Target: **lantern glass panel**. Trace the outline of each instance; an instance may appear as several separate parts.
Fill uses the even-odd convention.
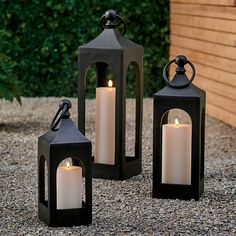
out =
[[[91,65],[87,70],[86,75],[86,98],[94,98],[95,96],[95,92],[96,92],[94,84],[95,86],[96,82],[96,65],[95,64]],[[86,123],[86,127],[90,127],[87,125]]]
[[[107,64],[106,78],[107,83],[105,84],[107,84],[109,80],[112,80],[113,84],[113,87],[115,87],[116,82],[114,74],[111,68],[111,66],[110,68]]]
[[[96,88],[95,86],[97,82],[97,70],[96,63],[94,64],[89,66],[86,73],[86,98],[95,98],[96,94]],[[111,67],[109,67],[106,63],[102,63],[103,65],[107,67],[106,76],[105,82],[111,80],[114,82],[113,86],[115,86],[115,79],[114,74],[112,71]],[[105,86],[107,84],[106,82]]]
[[[171,109],[164,114],[162,118],[162,183],[167,184],[191,185],[191,164],[192,142],[192,124],[191,119],[187,112],[181,109]]]
[[[135,67],[134,63],[132,63],[128,66],[127,75],[126,96],[126,106],[127,114],[126,112],[125,133],[125,155],[126,157],[135,158],[135,142],[136,132],[135,128],[136,114],[136,104],[135,100],[136,96],[136,78]]]
[[[203,180],[204,178],[204,148],[202,148],[201,151],[201,166],[200,179]],[[202,125],[201,128],[201,147],[204,147],[205,143],[205,126]],[[201,124],[205,124],[205,107],[202,108],[201,120]]]
[[[107,63],[99,62],[90,66],[86,74],[86,80],[88,80],[88,84],[96,88],[95,92],[95,96],[96,100],[94,105],[95,107],[95,116],[91,116],[90,119],[86,119],[85,129],[86,133],[89,138],[93,143],[95,148],[91,151],[94,157],[94,163],[111,164],[115,164],[115,127],[116,91],[116,87],[115,89],[116,82],[114,74],[112,70]],[[86,113],[93,114],[94,110],[90,112],[88,104],[86,104]],[[87,86],[86,91],[92,92],[91,88]]]
[[[115,77],[110,67],[105,63],[100,62],[96,63],[97,69],[97,81],[96,92],[95,115],[95,153],[94,162],[101,164],[115,165],[115,135],[116,129],[115,131],[116,113],[116,94]]]
[[[115,105],[116,101],[114,92],[116,83],[114,74],[112,70],[107,63],[99,62],[94,64],[89,67],[86,73],[86,79],[87,83],[86,92],[92,93],[91,87],[97,90],[93,89],[95,96],[96,100],[94,105],[96,110],[91,111],[87,105],[85,110],[87,114],[97,114],[94,116],[90,116],[90,119],[86,119],[85,128],[86,133],[90,140],[92,140],[93,146],[92,153],[95,162],[99,163],[108,164],[115,164]],[[100,158],[101,156],[104,157],[103,152],[110,149],[111,156],[105,155],[105,158]],[[110,90],[113,90],[113,96],[110,96]],[[104,117],[104,114],[108,114],[110,117]],[[112,105],[113,105],[113,112],[110,112]],[[113,98],[113,104],[110,103],[111,102],[111,98]],[[111,159],[114,161],[107,161],[107,159]],[[111,117],[111,113],[113,113],[113,118]],[[105,104],[108,100],[109,104]],[[88,98],[90,96],[85,96]],[[108,94],[105,92],[108,91]],[[113,129],[113,133],[111,132]],[[108,95],[108,97],[105,96]]]
[[[170,109],[168,112],[168,123],[175,123],[175,119],[178,119],[179,123],[186,124],[192,124],[191,118],[188,113],[181,109],[175,108],[174,109]]]
[[[111,68],[108,64],[102,62],[98,62],[88,68],[86,76],[88,83],[86,88],[86,92],[91,94],[95,93],[95,97],[97,100],[97,93],[92,87],[94,88],[94,83],[96,84],[96,88],[103,87],[108,87],[109,81],[112,81],[112,87],[115,88],[116,84],[116,80],[113,72]],[[136,126],[138,125],[136,119],[136,100],[126,99],[126,111],[127,109],[128,103],[130,108],[129,112],[130,113],[126,112],[125,132],[126,143],[125,141],[125,151],[126,161],[132,160],[139,157],[135,155],[135,148]],[[135,98],[139,96],[137,88],[136,80],[139,78],[140,74],[138,66],[134,61],[128,65],[127,71],[126,98]],[[92,150],[93,156],[95,156],[96,150],[96,132],[99,132],[96,126],[96,118],[99,111],[95,110],[96,116],[91,117],[90,119],[86,119],[86,124],[85,128],[86,132],[89,138],[93,142],[95,149]],[[97,102],[95,102],[95,109],[98,109]],[[115,129],[114,132],[114,138],[113,142],[115,146],[115,143]],[[114,99],[114,111],[115,109],[116,102]],[[90,109],[88,105],[86,105],[86,109]],[[107,148],[107,145],[101,145],[103,146]],[[115,119],[116,115],[114,118],[114,125],[115,123]],[[88,98],[91,96],[85,96]],[[95,158],[94,158],[96,163],[96,156]],[[103,164],[109,164],[108,162]],[[115,151],[115,147],[113,148]]]
[[[45,206],[47,207],[48,205],[48,171],[47,162],[44,156],[40,156],[40,165],[41,167],[39,171],[39,176],[42,188],[42,191],[38,194],[40,194],[39,198],[41,203]]]
[[[84,165],[82,161],[77,159],[77,161],[78,165],[74,165],[73,162],[75,159],[68,157],[61,161],[57,168],[56,179],[57,205],[57,209],[73,209],[82,208],[83,204],[84,201],[85,203],[85,178],[83,177],[83,173],[85,170]]]
[[[44,180],[45,178],[44,184],[45,182],[44,187],[45,189],[44,192],[45,190],[44,195],[45,202],[48,202],[48,168],[46,159],[44,157],[45,162],[44,160]]]
[[[96,87],[94,86],[96,83],[96,65],[94,64],[87,69],[86,76],[86,97],[87,99],[85,101],[86,112],[86,116],[89,118],[85,120],[85,132],[87,137],[91,140],[92,144],[92,154],[93,158],[95,154],[95,115],[91,115],[95,113],[94,106],[91,106],[91,100],[88,99],[93,98],[95,98],[96,94]],[[95,100],[94,103],[95,105]]]
[[[60,162],[59,166],[61,167],[66,166],[67,166],[67,163],[70,167],[72,164],[72,159],[73,158],[70,157],[66,158]]]

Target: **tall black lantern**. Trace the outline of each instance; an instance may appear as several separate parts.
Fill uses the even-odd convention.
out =
[[[86,76],[88,68],[92,65],[96,66],[97,73],[96,90],[96,109],[95,113],[96,119],[96,127],[95,131],[96,135],[95,146],[97,145],[99,150],[95,152],[93,167],[93,177],[109,179],[117,179],[121,180],[126,179],[141,173],[141,146],[142,142],[141,138],[142,126],[142,101],[143,97],[142,93],[143,87],[143,50],[142,46],[138,45],[124,37],[127,27],[125,21],[113,10],[109,10],[101,18],[102,33],[96,38],[90,42],[84,45],[79,47],[78,70],[79,68],[78,89],[78,127],[85,135],[85,108],[86,86]],[[135,152],[134,156],[126,156],[125,151],[126,117],[126,91],[127,75],[128,67],[132,64],[135,68],[135,83],[133,88],[136,94],[135,127]],[[113,86],[109,90],[116,90],[113,96],[105,95],[109,89],[109,82],[106,75],[109,67],[112,71],[114,76]],[[123,36],[116,28],[122,23],[124,27]],[[102,129],[102,124],[108,126]],[[110,125],[112,118],[114,123]],[[106,158],[112,160],[107,162]],[[114,105],[111,104],[114,98]]]
[[[92,184],[91,165],[92,161],[91,150],[91,142],[74,126],[73,121],[69,118],[70,114],[68,110],[71,108],[71,104],[69,100],[62,100],[60,103],[58,112],[52,122],[50,130],[38,138],[38,209],[39,219],[45,222],[47,225],[56,227],[63,226],[70,226],[91,224],[92,220]],[[78,166],[59,166],[60,163],[68,157],[77,161]],[[85,179],[85,201],[82,200],[82,190],[83,186],[82,179],[82,172]],[[48,192],[47,200],[45,194],[46,191]],[[47,190],[44,189],[47,184]]]
[[[204,192],[204,147],[205,113],[205,92],[191,83],[195,75],[195,69],[192,63],[184,56],[180,55],[166,65],[163,71],[163,77],[168,85],[154,95],[154,116],[153,151],[153,197],[160,198],[177,198],[186,200],[193,199],[198,200]],[[191,120],[191,124],[182,124],[177,121],[175,124],[168,124],[169,111],[172,109],[180,109],[187,113]],[[171,81],[167,80],[166,71],[170,65],[175,62],[177,65],[176,73]],[[188,63],[192,69],[192,76],[190,80],[186,76],[184,67]]]

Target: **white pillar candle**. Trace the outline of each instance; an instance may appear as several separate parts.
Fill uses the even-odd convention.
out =
[[[115,165],[115,99],[116,89],[112,86],[112,82],[113,81],[109,80],[108,85],[110,87],[100,87],[96,88],[96,107],[95,130],[96,135],[95,140],[95,163],[99,163]]]
[[[69,166],[69,164],[66,165],[68,166],[59,166],[57,169],[57,209],[64,209],[81,208],[82,206],[82,168],[78,166]]]
[[[162,157],[162,183],[173,184],[191,185],[191,138],[192,126],[188,124],[179,124],[177,119],[175,119],[175,124],[164,124],[162,127]]]

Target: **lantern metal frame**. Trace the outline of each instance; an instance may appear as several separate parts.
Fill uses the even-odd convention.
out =
[[[73,121],[69,118],[70,116],[69,110],[71,106],[70,100],[61,100],[59,109],[51,124],[51,129],[46,133],[38,138],[38,211],[39,219],[46,223],[47,225],[55,227],[69,226],[86,225],[92,223],[92,168],[91,163],[92,156],[91,152],[92,146],[91,142],[74,126]],[[56,175],[59,164],[68,157],[72,157],[72,160],[76,160],[78,165],[82,167],[82,172],[85,179],[85,201],[82,201],[82,208],[68,209],[57,209]],[[47,163],[48,179],[48,201],[45,200],[45,162]]]
[[[167,84],[165,87],[154,95],[154,113],[153,136],[153,190],[152,195],[156,198],[170,198],[174,199],[177,198],[187,200],[193,199],[198,200],[204,192],[204,153],[205,131],[205,103],[206,105],[205,91],[192,84],[195,74],[195,69],[193,65],[185,56],[179,55],[175,59],[170,61],[165,67],[163,71],[163,76]],[[190,117],[192,124],[192,134],[191,141],[192,139],[191,160],[191,185],[170,184],[162,183],[162,125],[168,123],[168,111],[175,108],[184,110]],[[168,80],[166,74],[168,68],[174,61],[177,65],[176,73],[171,81]],[[190,80],[186,76],[184,67],[188,63],[192,69],[192,76]]]
[[[79,47],[78,66],[79,73],[78,80],[78,126],[82,133],[85,134],[85,109],[86,87],[86,76],[88,68],[92,65],[96,65],[97,73],[97,87],[102,87],[106,86],[106,76],[107,68],[110,67],[114,75],[116,88],[115,111],[115,165],[93,163],[93,177],[98,178],[124,180],[141,173],[142,169],[141,163],[142,149],[142,123],[143,89],[143,47],[123,37],[127,29],[127,26],[124,20],[113,10],[109,10],[101,18],[102,33],[96,38],[90,42]],[[136,98],[135,131],[135,156],[125,156],[125,144],[126,122],[126,80],[128,68],[130,64],[134,64],[135,68]],[[117,30],[117,26],[121,24],[124,25],[123,35]]]

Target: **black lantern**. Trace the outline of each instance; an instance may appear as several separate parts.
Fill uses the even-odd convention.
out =
[[[93,177],[109,179],[117,179],[121,180],[126,179],[141,173],[141,155],[142,109],[143,71],[142,67],[143,63],[143,50],[142,46],[138,45],[124,37],[127,27],[125,21],[113,10],[109,10],[102,16],[101,21],[102,33],[96,38],[90,42],[84,45],[79,47],[78,70],[79,68],[78,89],[78,126],[82,133],[85,134],[85,108],[86,86],[86,76],[88,68],[92,65],[96,65],[97,74],[96,89],[96,103],[95,120],[96,126],[95,131],[96,135],[95,146],[95,154],[93,164]],[[125,150],[126,122],[126,93],[127,73],[128,67],[132,64],[135,68],[135,82],[134,86],[136,106],[135,115],[135,152],[134,156],[126,156]],[[107,76],[108,67],[111,69],[114,75],[114,81],[108,81]],[[123,36],[116,28],[122,23],[124,27]]]
[[[195,74],[195,69],[192,63],[184,56],[180,55],[166,65],[163,71],[163,77],[168,85],[154,95],[154,116],[153,151],[153,197],[160,198],[177,198],[186,200],[193,199],[198,200],[204,192],[204,143],[205,121],[205,92],[192,84]],[[181,124],[177,119],[175,124],[168,124],[169,111],[173,109],[180,109],[189,115],[192,124]],[[176,73],[171,81],[167,80],[166,72],[169,66],[175,62],[177,65]],[[186,76],[184,67],[188,63],[192,69],[192,76],[190,80]]]
[[[38,209],[39,219],[45,222],[47,225],[56,227],[63,226],[85,225],[92,223],[92,184],[91,165],[92,161],[91,152],[91,142],[78,131],[70,117],[69,109],[71,108],[71,104],[69,100],[62,100],[60,103],[58,112],[52,122],[50,130],[38,138]],[[77,161],[78,166],[59,166],[60,163],[68,157]],[[82,181],[82,171],[85,181],[85,201],[82,201],[82,190],[83,186]],[[46,198],[45,193],[48,189],[48,201]],[[45,162],[47,165],[47,170],[45,170]],[[45,185],[48,185],[48,186],[45,192]],[[46,172],[48,176],[44,176]],[[45,179],[48,180],[46,184]]]

